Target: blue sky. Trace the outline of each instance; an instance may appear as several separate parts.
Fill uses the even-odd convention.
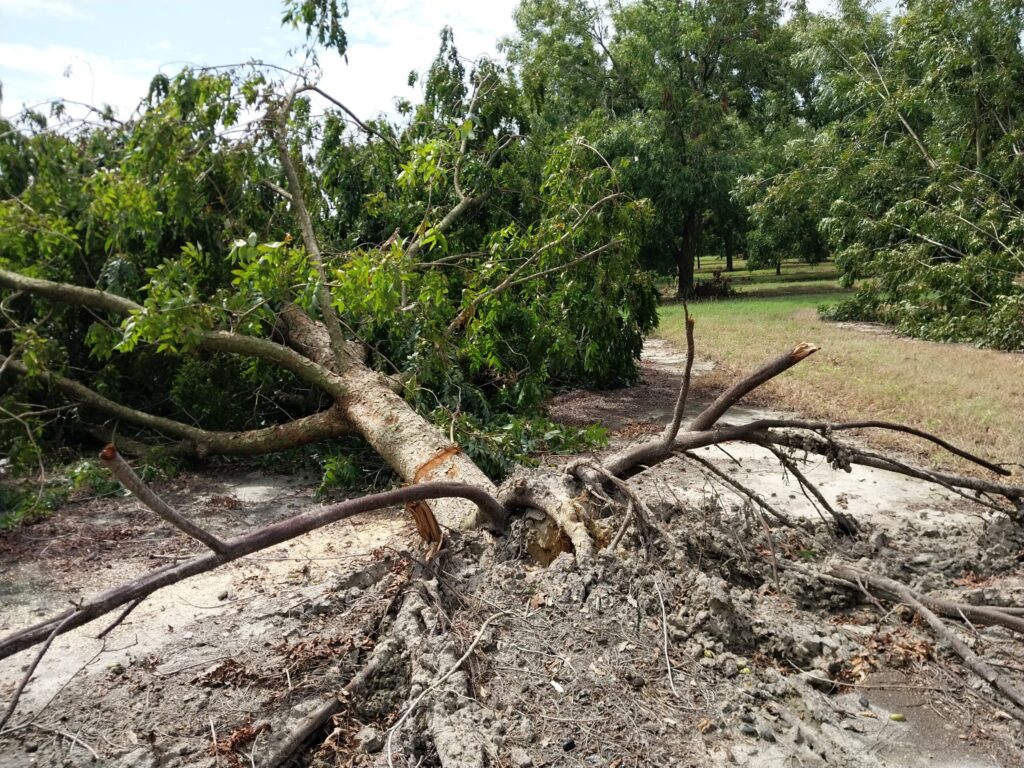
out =
[[[11,116],[25,104],[34,105],[57,97],[90,104],[112,104],[121,116],[132,112],[156,72],[175,73],[187,64],[208,65],[228,64],[259,58],[272,63],[288,64],[287,51],[302,41],[298,32],[280,27],[281,1],[275,0],[0,0],[0,82],[4,83],[0,114]],[[517,0],[350,0],[350,14],[345,24],[350,40],[347,63],[331,54],[322,55],[323,87],[363,117],[391,110],[395,96],[417,97],[406,85],[409,70],[424,71],[437,51],[439,30],[446,24],[453,27],[457,47],[465,58],[494,54],[495,41],[513,31],[511,16]],[[827,5],[828,0],[811,0],[811,7]]]

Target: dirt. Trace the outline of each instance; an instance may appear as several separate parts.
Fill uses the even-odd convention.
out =
[[[474,704],[457,736],[497,766],[975,766],[1020,766],[1024,734],[986,684],[974,677],[905,610],[884,607],[791,570],[774,574],[763,526],[746,501],[681,458],[630,478],[649,506],[654,526],[640,538],[632,527],[618,548],[582,565],[564,553],[544,568],[527,557],[527,523],[520,518],[499,542],[497,560],[477,558],[472,537],[451,544],[448,558],[429,583],[430,607],[446,630],[447,654],[416,661],[435,676],[476,641],[465,663]],[[301,719],[351,679],[395,617],[396,596],[424,556],[411,520],[393,509],[342,522],[161,591],[146,600],[102,640],[95,638],[112,616],[55,639],[0,740],[0,766],[109,765],[121,768],[260,765]],[[776,533],[773,544],[783,556],[815,566],[839,555],[926,591],[972,603],[1024,605],[1024,533],[1006,520],[929,486],[874,470],[835,471],[823,462],[804,469],[831,502],[863,523],[862,536],[838,539],[771,456],[755,448],[731,446],[702,454],[803,526]],[[0,539],[0,634],[31,624],[73,600],[197,551],[188,540],[155,524],[131,499],[116,497],[71,503],[48,520]],[[408,659],[389,665],[315,737],[303,765],[388,765],[436,765],[419,710],[386,741],[411,696],[431,683],[408,673]],[[276,520],[315,503],[312,478],[222,470],[182,476],[156,489],[178,509],[222,536]],[[640,384],[620,391],[567,393],[551,402],[552,414],[567,423],[606,423],[618,444],[659,430],[674,402],[682,356],[663,342],[649,342]],[[1001,628],[960,634],[1020,685],[1024,675],[1019,642]],[[0,699],[7,700],[36,652],[32,648],[0,663]],[[598,540],[609,541],[622,519],[610,508],[591,525]],[[734,408],[731,422],[769,413]]]

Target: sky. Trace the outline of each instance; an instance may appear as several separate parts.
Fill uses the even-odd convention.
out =
[[[174,74],[186,65],[222,65],[257,59],[284,65],[294,62],[286,54],[302,42],[302,33],[280,26],[281,0],[0,0],[0,114],[10,117],[26,106],[37,106],[57,98],[94,105],[111,104],[122,118],[133,111],[156,73]],[[456,47],[465,58],[495,54],[496,41],[513,32],[512,14],[518,0],[352,0],[344,27],[350,39],[346,62],[334,54],[322,54],[323,88],[364,118],[392,110],[396,96],[417,100],[420,91],[408,88],[409,71],[425,72],[437,51],[441,27],[448,25],[454,29]],[[828,0],[810,0],[811,8],[827,6]]]

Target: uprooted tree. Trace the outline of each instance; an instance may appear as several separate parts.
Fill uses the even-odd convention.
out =
[[[35,114],[36,130],[5,125],[0,184],[0,282],[4,320],[0,366],[9,439],[28,453],[48,438],[46,417],[73,404],[73,428],[141,455],[257,455],[355,435],[366,442],[406,485],[398,490],[341,503],[222,541],[160,503],[110,446],[102,459],[141,500],[212,550],[192,560],[158,569],[0,640],[0,658],[41,643],[114,610],[128,611],[153,591],[344,517],[397,503],[408,503],[434,547],[490,549],[494,539],[477,528],[501,534],[523,508],[541,512],[558,545],[584,561],[617,549],[630,525],[645,537],[672,546],[628,480],[644,468],[702,447],[741,439],[768,448],[818,502],[838,532],[856,534],[857,522],[831,506],[799,469],[800,454],[821,454],[839,468],[858,463],[917,477],[1019,518],[1024,490],[1003,480],[924,469],[840,440],[842,430],[899,429],[926,439],[1001,477],[1010,472],[913,428],[881,422],[821,423],[784,419],[736,425],[720,423],[730,405],[816,351],[802,343],[739,380],[703,411],[683,421],[690,379],[688,365],[672,420],[661,434],[594,461],[578,461],[561,470],[516,469],[486,428],[534,409],[557,383],[613,384],[632,378],[644,334],[655,322],[653,288],[637,267],[631,229],[646,208],[617,191],[617,173],[583,136],[530,142],[512,79],[487,61],[466,74],[447,36],[426,82],[426,99],[401,131],[384,121],[356,123],[356,135],[346,133],[346,108],[304,77],[276,83],[266,70],[192,72],[155,80],[145,108],[136,119],[51,132]],[[434,648],[448,670],[408,706],[401,720],[424,711],[442,765],[484,765],[483,748],[460,743],[447,726],[460,712],[423,704],[424,696],[467,685],[461,662],[421,614],[430,565],[423,565],[421,585],[408,590],[389,638],[379,638],[359,680],[416,638]],[[950,636],[941,616],[1024,629],[1019,615],[931,600],[901,585],[840,564],[819,575],[913,605],[940,635]],[[724,476],[757,505],[776,567],[796,567],[773,552],[773,529],[797,525],[755,492]],[[953,646],[966,662],[1022,711],[1024,696],[965,646]],[[611,502],[622,511],[622,524],[610,540],[592,526],[593,506]],[[294,749],[338,708],[333,697],[281,749]]]

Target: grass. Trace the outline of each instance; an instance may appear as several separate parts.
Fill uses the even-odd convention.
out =
[[[747,260],[736,258],[732,272],[726,272],[724,257],[706,257],[701,259],[701,267],[695,270],[695,280],[709,280],[715,272],[721,272],[741,297],[795,295],[839,290],[839,272],[833,262],[825,262],[812,266],[796,260],[787,260],[782,263],[781,275],[777,275],[774,268],[754,270],[747,270]],[[667,298],[675,296],[676,286],[675,281],[665,281],[661,286],[662,294]]]
[[[986,458],[1000,462],[1024,462],[1024,355],[977,349],[966,345],[925,342],[823,321],[817,317],[816,306],[837,301],[844,294],[833,292],[741,299],[693,304],[690,311],[696,318],[697,356],[715,360],[717,369],[700,383],[700,394],[713,394],[739,374],[805,340],[817,344],[821,350],[754,394],[756,404],[827,420],[875,419],[897,421],[930,431]],[[916,454],[919,458],[963,470],[965,466],[914,439],[871,431],[871,443]],[[663,305],[658,335],[685,348],[682,304]],[[1022,472],[1017,466],[1014,479],[1019,482]]]

